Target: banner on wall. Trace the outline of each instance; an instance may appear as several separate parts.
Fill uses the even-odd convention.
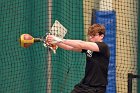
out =
[[[107,43],[110,49],[110,56],[111,54],[110,59],[109,67],[108,76],[108,84],[106,93],[116,93],[116,64],[115,60],[116,50],[116,12],[111,10],[107,11],[105,11],[93,10],[92,16],[92,20],[91,24],[96,23],[103,24],[106,28],[106,34],[104,40],[105,43]]]

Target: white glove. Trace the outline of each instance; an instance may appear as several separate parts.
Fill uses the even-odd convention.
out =
[[[64,39],[54,36],[53,39],[52,44],[59,43],[57,42],[62,42],[63,40]]]

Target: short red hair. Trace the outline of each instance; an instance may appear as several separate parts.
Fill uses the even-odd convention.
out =
[[[95,33],[99,33],[99,35],[100,35],[104,34],[105,36],[105,30],[106,32],[104,25],[98,24],[95,24],[91,25],[88,29],[88,35],[90,35],[91,36],[97,34]]]

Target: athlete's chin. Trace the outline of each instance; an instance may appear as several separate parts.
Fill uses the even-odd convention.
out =
[[[97,42],[94,40],[90,40],[90,42]]]

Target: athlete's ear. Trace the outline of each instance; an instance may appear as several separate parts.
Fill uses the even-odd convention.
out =
[[[104,34],[102,34],[101,37],[104,38]]]

